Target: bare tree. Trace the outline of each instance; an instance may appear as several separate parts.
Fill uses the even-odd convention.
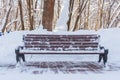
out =
[[[44,8],[43,12],[42,21],[43,27],[49,31],[52,31],[53,27],[52,29],[53,22],[54,12],[54,6],[55,0],[44,0],[44,6],[43,10]]]
[[[26,0],[27,3],[28,13],[29,18],[30,30],[33,30],[34,28],[34,15],[33,4],[33,0]]]
[[[102,27],[102,23],[103,13],[104,1],[105,0],[98,0],[98,12],[96,25],[95,30],[101,29]]]
[[[18,7],[16,10],[16,14],[15,19],[19,18],[18,17]],[[17,28],[17,22],[15,22],[15,25],[14,30],[18,29]]]
[[[85,15],[84,18],[84,28],[85,30],[89,30],[90,24],[89,26],[89,21],[90,9],[90,0],[88,0],[88,4],[86,4],[86,9],[83,11],[85,12],[84,15]]]
[[[69,3],[69,19],[67,23],[68,28],[67,29],[69,32],[70,30],[70,25],[72,17],[72,15],[74,4],[74,0],[70,0]]]
[[[89,0],[82,0],[79,5],[79,12],[78,10],[79,13],[75,22],[75,24],[73,30],[74,31],[78,29],[78,23],[82,13],[85,8],[88,1]]]
[[[115,2],[115,0],[112,1],[114,2],[112,2],[109,0],[109,4],[107,14],[108,15],[107,18],[106,23],[107,23],[106,27],[108,28],[111,20],[111,14],[112,8]]]
[[[61,13],[62,9],[63,1],[61,0],[55,0],[54,9],[53,22],[52,20],[53,24],[52,22],[52,27],[53,31],[58,25],[57,24],[58,19],[60,19],[60,17],[62,13],[62,11]]]
[[[24,25],[23,14],[22,5],[22,1],[20,0],[18,0],[18,2],[20,13],[21,25],[21,30],[24,30],[25,29]]]
[[[119,22],[120,16],[119,18],[120,14],[120,3],[119,3],[112,15],[112,18],[110,22],[109,27],[112,27],[113,25],[116,26],[117,26],[117,25]]]
[[[8,18],[10,13],[11,7],[8,8],[8,9],[2,22],[3,22],[2,25],[2,31],[4,34],[5,31],[8,20]]]

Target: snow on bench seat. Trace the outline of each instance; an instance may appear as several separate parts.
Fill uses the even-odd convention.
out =
[[[52,51],[48,50],[50,51],[45,50],[47,51],[43,50],[20,50],[20,53],[23,54],[104,54],[104,53],[103,49],[102,51],[90,51],[80,50],[76,51],[78,50],[65,51]]]

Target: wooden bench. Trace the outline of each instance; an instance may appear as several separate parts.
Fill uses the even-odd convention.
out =
[[[100,47],[99,40],[100,42],[100,36],[96,34],[92,34],[80,35],[55,35],[39,34],[27,34],[23,36],[23,38],[24,46],[19,47],[16,51],[16,55],[17,62],[19,62],[21,57],[25,62],[25,58],[24,54],[52,54],[50,55],[57,54],[69,54],[67,55],[74,54],[96,54],[100,55],[99,57],[99,61],[100,63],[100,59],[103,58],[104,64],[107,62],[107,57],[106,53],[109,53],[105,51],[103,47]],[[20,51],[17,52],[17,50],[18,50]],[[101,56],[102,54],[102,58]]]

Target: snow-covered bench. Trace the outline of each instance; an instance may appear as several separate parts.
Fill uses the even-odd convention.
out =
[[[55,35],[39,34],[27,34],[23,36],[23,38],[24,46],[20,47],[19,48],[17,53],[16,51],[16,56],[17,62],[20,61],[21,56],[25,62],[25,59],[24,54],[52,54],[50,55],[57,54],[69,54],[67,55],[74,54],[95,54],[102,55],[103,61],[104,59],[104,65],[107,61],[107,54],[105,53],[109,53],[104,50],[103,51],[103,47],[100,47],[99,40],[100,40],[100,36],[96,34],[92,34],[78,35]],[[100,60],[100,57],[99,58]]]

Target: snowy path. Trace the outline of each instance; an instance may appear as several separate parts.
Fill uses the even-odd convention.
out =
[[[17,66],[8,64],[6,65],[0,65],[0,70],[1,70],[0,74],[4,73],[2,71],[2,70],[5,71],[5,70],[9,72],[10,71],[18,69],[18,70],[20,73],[24,73],[28,72],[26,73],[37,74],[44,74],[49,73],[60,74],[58,73],[67,74],[76,74],[83,73],[81,74],[96,73],[100,74],[102,73],[110,71],[116,71],[120,70],[120,66],[118,66],[114,63],[107,64],[109,65],[106,67],[110,67],[107,69],[103,68],[102,65],[103,64],[99,64],[96,62],[70,62],[72,61],[68,62],[62,61],[60,62],[29,62],[16,68],[16,67]]]

